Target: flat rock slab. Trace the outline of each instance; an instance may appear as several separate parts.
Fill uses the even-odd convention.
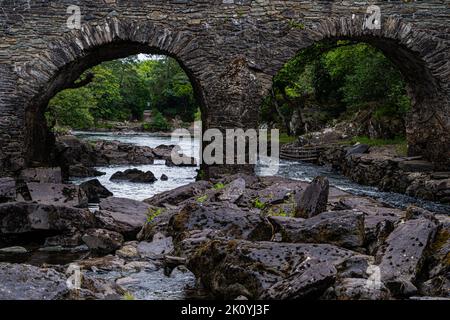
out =
[[[169,191],[158,194],[151,198],[144,200],[145,203],[158,207],[164,206],[165,204],[172,205],[179,205],[181,202],[190,198],[203,195],[206,190],[212,188],[213,185],[209,182],[205,181],[198,181]]]
[[[95,227],[95,217],[89,210],[63,206],[46,205],[21,202],[5,203],[0,205],[0,233],[9,234],[20,234],[33,231],[57,231],[80,230]]]
[[[96,213],[96,218],[99,224],[102,228],[118,232],[125,236],[127,238],[134,238],[146,223],[150,214],[151,206],[143,202],[130,199],[123,198],[109,197],[111,198],[101,199],[100,204],[100,211]]]
[[[434,166],[431,162],[420,160],[411,160],[409,161],[403,161],[398,164],[399,168],[405,171],[410,172],[430,172],[434,170]]]
[[[364,244],[365,233],[364,224],[364,214],[361,212],[350,210],[344,211],[335,211],[323,213],[311,218],[307,219],[283,217],[270,217],[270,220],[277,226],[277,230],[282,233],[282,242],[309,243],[330,243],[345,248],[350,249],[361,248]]]
[[[151,206],[144,202],[131,199],[115,197],[111,197],[104,199],[102,199],[99,206],[100,210],[103,210],[113,212],[119,212],[125,214],[133,215],[146,216]]]
[[[196,204],[188,204],[181,211],[173,216],[169,228],[173,233],[174,236],[181,235],[186,232],[196,230],[212,229],[220,231],[223,237],[230,239],[245,239],[255,241],[270,240],[273,233],[272,227],[268,221],[259,215],[238,209],[226,208],[220,205],[210,205],[204,206]]]
[[[144,258],[160,258],[164,255],[169,254],[174,251],[173,241],[172,237],[166,237],[158,232],[154,237],[152,242],[140,242],[137,247],[137,250],[140,256]]]
[[[88,229],[82,237],[83,242],[93,251],[105,254],[111,253],[123,246],[124,239],[122,235],[116,232],[108,230],[102,229]]]
[[[39,183],[31,182],[26,184],[31,197],[31,201],[42,204],[53,205],[62,205],[76,207],[87,207],[88,203],[88,199],[86,195],[82,189],[76,185],[66,184],[44,183]]]
[[[63,298],[69,291],[66,282],[66,277],[62,274],[52,269],[43,269],[28,265],[18,264],[0,263],[0,300],[57,300]]]
[[[297,244],[266,242],[252,242],[240,240],[224,241],[215,240],[203,245],[196,253],[188,258],[188,267],[202,282],[214,296],[232,299],[242,295],[252,299],[258,299],[262,297],[273,298],[281,297],[285,299],[305,297],[316,297],[321,295],[333,282],[337,274],[337,267],[356,255],[354,252],[326,244]],[[296,288],[293,290],[277,292],[277,288],[290,288]]]
[[[49,183],[62,184],[62,175],[61,168],[57,167],[58,168],[30,168],[22,170],[20,174],[20,178],[26,182]]]
[[[413,295],[417,289],[414,284],[417,277],[421,272],[427,253],[438,227],[435,223],[425,218],[420,218],[407,221],[399,225],[389,236],[386,240],[381,252],[379,265],[381,272],[381,279],[395,295]]]

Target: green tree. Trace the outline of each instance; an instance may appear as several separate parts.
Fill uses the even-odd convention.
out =
[[[94,119],[89,109],[96,105],[96,99],[88,88],[80,88],[78,89],[69,89],[63,91],[53,98],[49,104],[46,116],[49,123],[52,127],[57,126],[67,126],[79,129],[86,129],[92,127],[94,123]]]

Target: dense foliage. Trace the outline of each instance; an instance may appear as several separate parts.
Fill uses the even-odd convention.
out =
[[[334,119],[347,119],[358,117],[358,122],[384,120],[394,120],[398,123],[404,123],[404,118],[410,106],[410,101],[406,93],[404,81],[398,69],[378,50],[369,45],[362,43],[353,43],[346,40],[336,42],[324,42],[311,47],[299,53],[295,58],[288,62],[274,79],[272,94],[263,102],[261,116],[263,122],[281,125],[289,134],[301,134],[306,131],[317,130],[328,124]],[[393,131],[404,131],[401,124]],[[405,132],[393,132],[389,135],[401,135]]]
[[[66,126],[79,129],[91,128],[104,121],[142,120],[144,110],[153,109],[154,118],[151,123],[143,125],[150,130],[168,130],[170,126],[167,121],[177,116],[184,122],[193,122],[198,110],[198,106],[194,97],[193,87],[184,71],[174,59],[166,57],[157,57],[143,60],[135,57],[106,62],[85,72],[80,80],[84,79],[90,74],[94,75],[93,81],[81,88],[64,90],[59,93],[50,101],[47,111],[47,118],[50,126]]]

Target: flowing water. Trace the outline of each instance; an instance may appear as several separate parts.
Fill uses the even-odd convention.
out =
[[[107,174],[97,179],[117,197],[123,197],[141,200],[148,198],[158,193],[172,189],[195,181],[198,168],[180,167],[166,167],[163,161],[158,161],[151,165],[98,167],[97,169]],[[186,270],[175,270],[170,276],[166,276],[163,269],[157,268],[147,268],[138,272],[97,270],[89,271],[89,275],[119,283],[137,299],[144,300],[187,299],[203,294],[195,288],[196,280],[193,274]],[[319,175],[327,176],[331,185],[353,194],[372,197],[393,207],[404,208],[410,204],[416,204],[435,212],[450,214],[450,206],[417,199],[396,193],[382,192],[376,188],[360,185],[351,181],[345,177],[324,167],[299,162],[281,161],[278,167],[278,176],[304,181],[310,181]],[[0,253],[0,261],[15,263],[25,263],[35,265],[51,264],[64,265],[83,258],[89,253],[84,250],[64,252],[57,250],[43,251],[39,244],[25,246],[29,251],[25,254],[8,254]],[[148,134],[124,134],[76,132],[77,137],[89,140],[115,140],[154,148],[162,144],[168,145],[173,144],[170,137],[159,136]],[[152,184],[140,184],[110,181],[111,175],[118,171],[123,171],[132,168],[137,168],[144,171],[152,171],[158,179],[164,173],[170,178],[167,182],[159,180]],[[185,140],[179,144],[185,154],[198,158],[199,142],[195,140],[189,141]],[[256,170],[259,175],[265,175],[265,167],[259,165]],[[72,181],[78,184],[90,179],[77,179]]]
[[[117,197],[124,197],[139,200],[143,200],[161,192],[169,190],[195,181],[198,168],[172,167],[166,167],[163,161],[157,161],[152,165],[98,167],[97,169],[107,174],[98,180]],[[401,194],[389,192],[383,192],[374,187],[357,184],[340,174],[332,171],[327,168],[307,163],[280,160],[277,175],[284,177],[308,182],[320,175],[327,176],[332,186],[356,195],[369,196],[394,207],[405,209],[409,204],[415,204],[434,212],[450,214],[450,206],[418,199]],[[86,132],[75,132],[78,137],[89,140],[115,140],[127,143],[131,143],[142,146],[156,147],[162,144],[175,144],[170,137],[147,134],[122,134]],[[126,182],[109,181],[110,177],[117,171],[123,171],[131,168],[137,168],[144,171],[152,171],[158,179],[164,173],[170,178],[167,182],[159,180],[153,184],[138,184]],[[179,145],[185,154],[198,158],[199,144],[198,140],[183,139]],[[258,165],[257,170],[258,175],[264,175],[264,168]],[[80,183],[90,179],[75,179],[73,183]]]

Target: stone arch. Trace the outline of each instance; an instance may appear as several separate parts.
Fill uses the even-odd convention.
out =
[[[448,41],[433,34],[415,30],[411,24],[402,22],[400,18],[393,16],[383,19],[381,29],[371,29],[363,28],[364,17],[327,19],[303,28],[292,28],[278,44],[281,54],[272,58],[273,64],[270,68],[269,74],[273,76],[291,59],[301,50],[321,41],[329,39],[339,40],[343,39],[354,40],[370,44],[382,51],[399,69],[407,82],[409,94],[412,100],[413,108],[407,120],[407,136],[410,156],[419,155],[436,163],[438,168],[448,169],[450,162],[450,90],[448,82],[450,75],[450,47]]]
[[[131,22],[110,18],[101,23],[91,24],[83,24],[81,30],[74,30],[49,43],[47,51],[43,52],[37,57],[16,70],[20,77],[19,86],[19,92],[23,93],[25,120],[25,129],[23,138],[25,143],[24,154],[25,166],[49,165],[52,161],[52,149],[54,142],[53,135],[49,134],[44,117],[44,111],[50,99],[57,93],[73,84],[80,76],[86,70],[105,61],[117,59],[140,53],[159,54],[169,56],[176,59],[189,77],[194,88],[196,97],[202,109],[202,113],[205,118],[207,111],[201,77],[203,65],[198,64],[199,59],[203,58],[201,50],[197,45],[195,39],[191,34],[181,31],[175,31],[150,22]]]

